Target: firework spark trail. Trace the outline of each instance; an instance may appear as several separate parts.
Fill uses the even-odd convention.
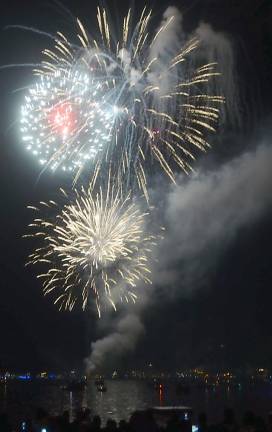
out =
[[[80,302],[84,311],[87,305],[89,296],[93,293],[99,317],[101,313],[101,306],[108,302],[115,309],[118,301],[124,302],[137,301],[137,285],[144,283],[151,283],[149,265],[151,261],[153,249],[159,236],[147,233],[146,230],[149,214],[141,211],[140,207],[131,199],[130,195],[123,196],[122,192],[117,183],[109,176],[106,187],[98,186],[96,178],[97,173],[87,190],[82,188],[73,192],[74,196],[71,200],[67,193],[62,190],[62,194],[67,203],[60,207],[54,201],[40,202],[40,209],[30,206],[30,208],[41,214],[29,225],[34,232],[24,237],[35,237],[43,241],[43,246],[36,249],[30,256],[29,264],[41,264],[47,267],[46,273],[39,274],[37,278],[42,278],[44,294],[55,293],[54,303],[58,303],[60,309],[72,310],[76,303]],[[41,216],[44,211],[49,213],[48,219]]]
[[[158,48],[159,41],[176,28],[175,17],[168,14],[157,31],[152,35],[151,12],[145,8],[134,27],[130,10],[125,18],[118,39],[110,27],[106,10],[98,7],[97,14],[99,33],[96,39],[91,37],[81,21],[77,19],[79,47],[75,47],[63,33],[57,32],[54,48],[43,50],[45,59],[35,71],[38,76],[36,86],[30,89],[23,111],[22,133],[28,147],[34,148],[38,155],[47,151],[50,157],[40,157],[41,161],[54,169],[59,166],[66,167],[77,170],[77,178],[86,164],[90,170],[93,159],[102,161],[106,164],[115,165],[115,169],[127,179],[129,189],[135,182],[147,197],[147,169],[155,159],[173,182],[175,178],[175,165],[188,174],[192,169],[192,162],[200,151],[205,151],[210,147],[205,135],[216,131],[221,108],[224,98],[219,93],[212,94],[210,84],[220,75],[214,62],[193,67],[189,60],[191,55],[198,47],[198,40],[194,39],[180,47],[170,56],[162,55]],[[68,103],[77,120],[71,134],[60,137],[58,129],[48,119],[48,112],[55,109],[55,104]],[[98,109],[111,118],[111,133],[105,145],[97,146],[97,153],[89,139],[95,132],[100,145],[106,130],[90,122],[84,123],[81,118],[84,112],[88,119],[93,115],[99,117]],[[84,109],[72,110],[77,99],[77,90]],[[47,95],[42,94],[45,80],[52,84]],[[83,76],[88,80],[83,91],[78,91]],[[95,85],[101,87],[95,96],[92,91]],[[71,120],[63,117],[63,128]],[[85,136],[83,141],[78,137],[82,135],[82,122]],[[41,126],[37,128],[37,115]],[[93,153],[91,159],[89,149],[90,145]],[[56,79],[60,74],[64,80]],[[40,147],[35,149],[38,139]],[[98,123],[103,123],[102,117]],[[157,52],[157,57],[152,54]]]
[[[39,158],[40,163],[54,170],[60,166],[64,171],[69,170],[80,169],[88,160],[94,160],[96,155],[102,150],[105,143],[110,142],[115,115],[114,110],[105,107],[102,84],[90,79],[87,74],[80,74],[77,70],[73,71],[64,69],[60,69],[49,75],[42,76],[38,84],[28,90],[29,94],[22,109],[21,130],[26,148]]]

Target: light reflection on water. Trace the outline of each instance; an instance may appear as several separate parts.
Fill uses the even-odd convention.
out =
[[[239,389],[218,387],[214,389],[201,389],[193,388],[189,395],[179,397],[176,392],[176,387],[174,383],[169,384],[162,390],[155,390],[149,382],[139,381],[106,381],[108,391],[104,393],[98,392],[94,384],[90,384],[83,392],[70,392],[62,390],[58,385],[49,385],[45,383],[17,382],[0,385],[0,411],[7,410],[11,417],[17,420],[33,416],[35,407],[40,406],[44,408],[53,415],[57,415],[65,410],[69,410],[70,420],[74,417],[76,411],[82,408],[89,407],[93,414],[99,414],[104,421],[110,417],[118,421],[123,418],[128,419],[133,411],[160,405],[179,405],[183,404],[192,407],[195,414],[205,411],[208,415],[209,420],[213,422],[220,421],[225,407],[233,407],[238,415],[243,414],[245,410],[251,409],[266,418],[268,413],[272,408],[272,386],[266,385]]]

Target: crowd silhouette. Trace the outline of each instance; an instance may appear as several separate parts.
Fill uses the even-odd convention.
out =
[[[177,415],[173,415],[168,420],[164,426],[157,424],[154,418],[152,410],[141,411],[137,411],[133,413],[128,421],[122,420],[118,423],[112,419],[108,419],[103,427],[100,416],[96,415],[91,415],[90,409],[85,409],[77,412],[73,421],[70,423],[69,412],[65,411],[62,415],[56,416],[50,416],[44,409],[38,408],[32,419],[25,419],[16,426],[12,425],[11,419],[4,412],[0,416],[0,432],[190,432],[192,428],[191,422],[181,422]],[[222,421],[217,424],[210,424],[205,413],[200,413],[195,421],[198,432],[272,432],[272,411],[268,416],[266,420],[256,415],[251,411],[246,412],[243,417],[241,422],[237,421],[234,411],[230,409],[226,409],[223,416]]]

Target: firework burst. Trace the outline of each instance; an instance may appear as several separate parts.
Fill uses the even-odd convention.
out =
[[[24,237],[36,237],[42,240],[44,244],[41,248],[37,248],[30,256],[29,264],[39,264],[47,268],[46,272],[38,275],[43,281],[44,294],[52,293],[55,297],[54,303],[58,304],[60,309],[67,309],[72,310],[75,304],[80,302],[84,311],[88,303],[88,297],[93,294],[100,317],[102,303],[109,302],[115,310],[117,301],[128,302],[137,300],[137,286],[142,283],[151,283],[149,266],[154,245],[158,236],[148,234],[146,230],[149,214],[141,211],[140,207],[131,199],[130,195],[123,196],[121,189],[109,178],[106,188],[98,187],[94,180],[87,191],[83,188],[73,191],[73,198],[69,197],[65,191],[61,190],[66,202],[60,207],[53,200],[47,203],[41,202],[39,208],[29,207],[39,213],[48,212],[48,218],[36,217],[30,227],[34,232]]]
[[[49,75],[42,75],[34,87],[29,88],[22,111],[21,124],[21,130],[26,148],[36,156],[41,164],[49,167],[53,170],[60,166],[64,171],[80,170],[87,161],[93,161],[111,139],[115,114],[114,110],[106,105],[102,83],[92,80],[88,74],[80,74],[78,70],[70,70],[60,69]]]
[[[211,94],[211,84],[218,76],[215,63],[195,65],[193,54],[197,49],[199,41],[195,39],[174,47],[164,42],[175,21],[175,16],[164,17],[161,26],[153,33],[152,12],[144,9],[139,19],[133,25],[131,11],[125,16],[118,36],[110,26],[106,10],[98,7],[97,18],[99,30],[98,37],[93,39],[81,22],[77,19],[79,45],[74,45],[63,33],[57,32],[54,48],[42,51],[46,58],[35,72],[41,81],[29,92],[23,111],[22,130],[28,148],[36,153],[42,162],[54,167],[59,166],[77,170],[77,174],[96,157],[101,161],[116,165],[116,171],[125,176],[129,188],[136,182],[147,197],[147,181],[146,168],[155,160],[174,182],[176,165],[188,174],[192,169],[192,162],[200,151],[206,151],[209,147],[206,135],[216,130],[221,106],[225,99],[220,94]],[[44,88],[49,85],[48,93],[44,95]]]

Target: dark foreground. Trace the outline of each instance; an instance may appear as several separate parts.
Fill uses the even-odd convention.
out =
[[[193,426],[188,422],[182,421],[175,415],[169,418],[166,425],[163,427],[156,424],[153,414],[151,410],[139,411],[134,412],[128,421],[124,420],[120,420],[118,425],[114,419],[108,419],[105,427],[101,427],[101,418],[97,415],[91,416],[91,411],[88,409],[78,411],[73,422],[69,423],[69,412],[65,411],[62,415],[56,416],[50,416],[43,408],[38,408],[33,418],[27,419],[22,422],[16,427],[11,427],[11,422],[6,413],[0,414],[0,432],[88,432],[187,432],[193,431],[197,432],[272,432],[272,414],[270,413],[266,419],[256,415],[251,411],[246,412],[239,423],[236,420],[236,416],[233,410],[229,409],[225,410],[221,422],[214,424],[210,424],[205,413],[200,413],[197,418],[197,425]]]
[[[146,381],[116,380],[110,380],[105,382],[108,390],[104,393],[99,392],[93,384],[88,386],[82,391],[65,391],[56,383],[10,382],[6,385],[0,385],[0,413],[7,413],[8,419],[1,417],[0,432],[10,431],[21,432],[78,432],[106,431],[151,432],[157,432],[158,429],[154,423],[149,408],[156,406],[162,407],[169,406],[183,406],[192,407],[193,413],[193,425],[199,426],[199,432],[272,432],[272,420],[270,426],[269,413],[272,409],[272,384],[232,386],[218,386],[214,388],[202,388],[192,387],[188,394],[177,394],[175,383],[165,383],[163,389],[157,390]],[[172,417],[171,428],[165,426],[163,430],[173,431],[192,432],[192,424],[182,424]],[[229,418],[224,418],[224,411],[226,407],[232,407],[235,412],[235,417],[229,413]],[[205,416],[199,416],[200,412],[205,412],[208,419],[205,423]],[[256,414],[244,416],[246,411],[254,412]],[[109,423],[105,429],[108,419],[113,419]],[[99,427],[99,417],[102,425]],[[37,407],[43,407],[37,411]]]

